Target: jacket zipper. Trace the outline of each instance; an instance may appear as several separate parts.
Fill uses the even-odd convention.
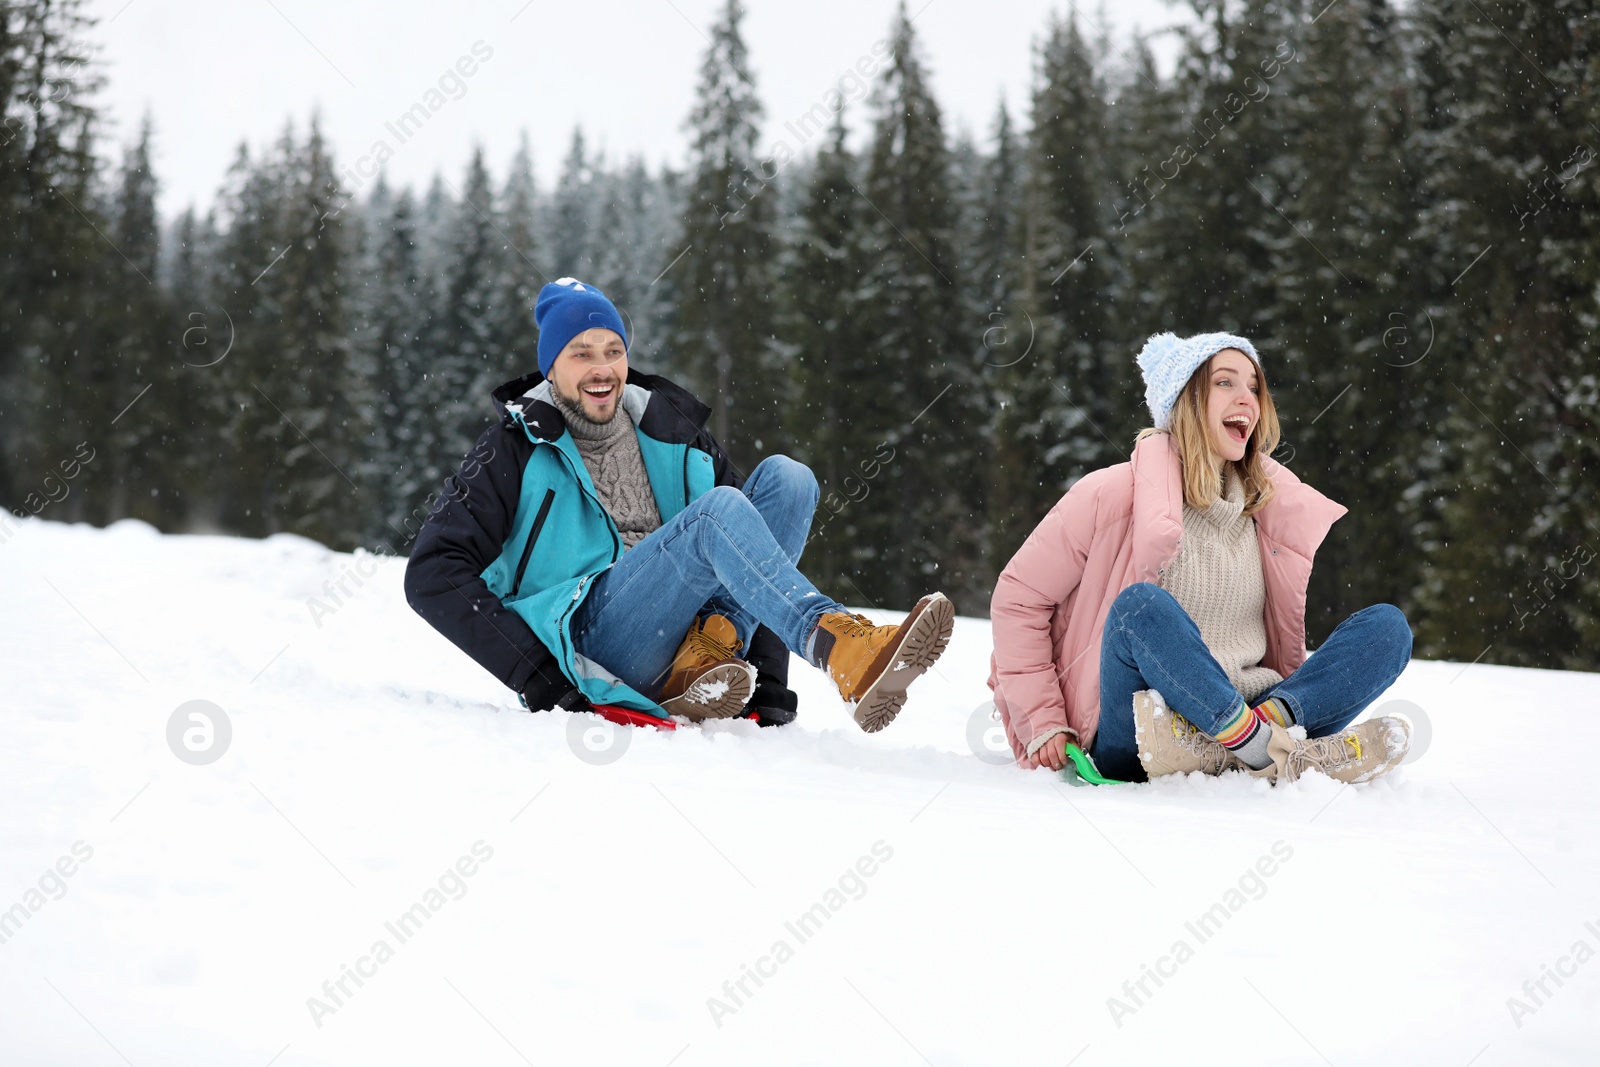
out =
[[[691,444],[685,448],[683,467],[683,478],[685,502],[685,507],[688,507],[691,502],[689,480],[689,465]]]
[[[612,563],[615,563],[622,553],[622,543],[615,523],[597,496],[583,487],[583,479],[574,467],[569,457],[557,446],[553,446],[582,494],[593,503],[596,509],[606,518],[608,529],[613,539],[613,556]]]
[[[547,519],[555,494],[555,488],[548,488],[535,518],[516,570],[512,587],[512,596],[517,595],[534,546]]]

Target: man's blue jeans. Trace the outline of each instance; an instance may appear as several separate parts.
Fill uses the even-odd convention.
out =
[[[726,486],[713,488],[637,544],[599,577],[572,621],[576,649],[646,695],[654,698],[689,627],[701,613],[720,613],[732,621],[745,648],[759,623],[773,630],[791,651],[803,656],[806,640],[822,616],[845,608],[823,595],[796,569],[819,498],[818,482],[807,466],[783,456],[771,456],[754,468],[742,491]]]
[[[1170,593],[1150,583],[1137,583],[1124,590],[1113,603],[1105,624],[1100,665],[1101,705],[1098,731],[1090,752],[1102,774],[1124,780],[1143,781],[1146,777],[1137,755],[1132,708],[1132,694],[1145,688],[1160,691],[1168,706],[1210,737],[1234,714],[1242,698],[1204,643],[1197,625]],[[1403,613],[1393,605],[1381,604],[1363,609],[1342,622],[1324,644],[1292,676],[1256,697],[1254,705],[1274,696],[1286,703],[1309,737],[1329,736],[1344,728],[1396,680],[1411,658],[1412,634]]]

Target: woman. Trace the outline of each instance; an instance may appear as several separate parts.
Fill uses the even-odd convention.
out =
[[[1344,510],[1268,457],[1280,438],[1277,416],[1251,342],[1219,332],[1183,338],[1166,333],[1151,337],[1139,356],[1153,426],[1140,434],[1131,460],[1081,478],[1044,519],[1002,572],[991,603],[995,649],[990,684],[1017,761],[1024,767],[1062,768],[1068,740],[1089,752],[1103,775],[1128,780],[1199,770],[1212,775],[1239,768],[1259,777],[1292,779],[1313,768],[1346,782],[1368,781],[1397,766],[1410,744],[1410,723],[1397,716],[1348,725],[1400,675],[1410,657],[1411,633],[1402,612],[1390,605],[1371,606],[1344,621],[1308,662],[1305,646],[1305,601],[1314,552]]]

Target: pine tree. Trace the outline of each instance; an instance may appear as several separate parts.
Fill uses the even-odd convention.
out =
[[[496,287],[503,279],[504,242],[491,214],[494,190],[479,147],[470,161],[460,200],[453,205],[445,233],[433,316],[426,342],[426,405],[419,417],[433,422],[439,446],[427,466],[421,484],[435,490],[454,469],[493,414],[489,393],[509,376],[509,369],[495,354]]]
[[[782,448],[774,429],[781,426],[784,368],[774,342],[772,221],[777,203],[767,175],[755,156],[761,111],[741,30],[744,8],[741,0],[729,0],[714,28],[701,71],[697,102],[687,124],[692,136],[689,192],[682,243],[690,249],[676,266],[679,301],[674,347],[680,372],[712,409],[712,429],[739,467],[749,470],[764,452]],[[772,161],[774,173],[784,161]]]
[[[423,278],[418,245],[417,206],[409,188],[394,196],[381,178],[364,209],[367,221],[366,298],[362,303],[363,328],[360,342],[373,363],[378,406],[369,449],[382,490],[378,512],[370,526],[373,539],[397,552],[405,553],[426,515],[425,500],[438,486],[427,480],[445,455],[426,397],[428,364],[421,348],[428,321],[428,288]]]
[[[1596,417],[1597,174],[1594,125],[1600,118],[1592,82],[1597,63],[1593,36],[1576,31],[1588,7],[1566,2],[1535,6],[1431,0],[1419,6],[1422,113],[1415,148],[1424,158],[1429,207],[1415,238],[1436,261],[1443,344],[1459,353],[1453,362],[1436,361],[1436,387],[1448,407],[1436,428],[1443,460],[1426,491],[1442,501],[1419,594],[1418,644],[1424,655],[1535,665],[1594,668],[1600,581],[1600,523],[1594,519],[1600,456]]]
[[[1032,292],[1028,251],[1025,149],[1002,100],[992,125],[993,154],[975,158],[975,175],[965,196],[969,219],[963,223],[961,245],[972,250],[965,274],[971,279],[968,320],[982,326],[975,357],[981,365],[988,418],[984,428],[993,460],[986,472],[990,569],[997,574],[1061,490],[1048,469],[1052,439],[1046,432],[1047,413],[1057,405],[1055,351],[1047,339],[1048,322]]]
[[[168,373],[141,403],[150,402],[155,412],[149,416],[160,429],[161,439],[156,451],[161,477],[161,528],[180,530],[213,528],[217,523],[214,464],[208,463],[201,442],[215,443],[222,431],[225,403],[217,395],[224,381],[216,366],[231,357],[232,335],[216,297],[215,262],[217,239],[212,218],[199,219],[192,203],[176,221],[166,245],[164,281],[168,308],[162,344],[156,350]]]
[[[153,121],[147,113],[137,142],[126,151],[112,208],[110,235],[118,248],[106,252],[109,297],[119,314],[101,318],[110,355],[107,386],[118,411],[107,417],[105,464],[94,472],[106,489],[101,493],[103,510],[97,517],[103,522],[130,515],[160,525],[173,517],[163,503],[167,464],[177,459],[177,449],[170,447],[172,412],[169,394],[177,368],[164,356],[163,327],[170,320],[164,293],[157,287],[160,234],[156,208],[157,182],[151,168]]]
[[[586,155],[585,142],[581,127],[575,127],[570,148],[555,190],[551,212],[550,237],[552,279],[563,277],[577,277],[581,279],[587,275],[592,261],[590,244],[593,225],[592,185],[594,176],[591,163]]]
[[[863,194],[872,209],[860,306],[868,341],[851,375],[835,386],[867,393],[861,420],[851,427],[856,463],[886,450],[894,456],[873,487],[873,503],[865,505],[853,579],[862,593],[887,604],[908,605],[929,588],[941,587],[968,610],[980,610],[993,584],[984,553],[985,511],[979,488],[986,477],[976,339],[989,324],[962,322],[962,296],[952,244],[954,217],[948,153],[939,106],[933,97],[912,26],[902,4],[891,31],[892,57],[874,90],[874,128]]]
[[[208,392],[218,407],[214,412],[220,432],[214,442],[201,442],[200,447],[216,454],[217,520],[227,531],[260,537],[279,530],[276,498],[281,487],[280,465],[290,450],[304,444],[275,405],[282,403],[272,395],[281,356],[294,342],[284,331],[282,313],[286,295],[278,268],[293,251],[287,244],[288,223],[283,217],[290,177],[285,161],[293,153],[293,127],[287,126],[274,151],[255,160],[244,143],[240,144],[220,198],[221,228],[217,273],[217,306],[232,324],[233,347],[227,359],[215,365],[217,386]]]
[[[282,178],[278,217],[286,253],[272,268],[274,306],[282,343],[263,364],[255,389],[281,420],[267,435],[278,446],[270,458],[272,464],[270,530],[290,530],[343,549],[362,543],[365,491],[357,480],[359,447],[371,409],[363,375],[358,374],[351,346],[343,291],[348,255],[345,234],[348,218],[340,208],[349,200],[341,189],[317,120],[313,118],[305,144],[297,146],[287,134],[278,151]]]
[[[822,495],[802,562],[807,574],[824,588],[844,587],[863,538],[863,499],[871,493],[887,451],[861,455],[863,440],[854,429],[866,423],[868,391],[852,387],[871,352],[859,302],[866,265],[864,249],[869,208],[857,191],[857,163],[845,145],[846,132],[842,108],[813,167],[784,277],[791,279],[785,339],[792,351],[794,399],[785,409],[795,457],[809,465],[819,480]]]
[[[23,249],[29,199],[23,174],[28,148],[27,124],[29,120],[20,90],[26,73],[27,52],[23,6],[11,0],[0,1],[0,234],[8,248]],[[25,434],[21,420],[22,361],[27,343],[18,311],[26,295],[27,272],[19,255],[0,256],[0,354],[0,507],[19,508],[25,481],[16,458],[24,446]]]
[[[1249,0],[1240,19],[1230,0],[1193,0],[1199,23],[1182,31],[1185,44],[1171,85],[1148,89],[1134,82],[1130,110],[1146,119],[1119,176],[1118,230],[1124,232],[1131,293],[1149,295],[1130,308],[1145,336],[1167,328],[1180,334],[1217,330],[1259,335],[1266,324],[1262,314],[1273,302],[1271,275],[1256,266],[1267,261],[1274,247],[1300,238],[1262,198],[1282,193],[1260,180],[1280,153],[1281,141],[1273,114],[1258,97],[1264,92],[1284,93],[1294,52],[1289,32],[1292,15],[1272,0]],[[1324,263],[1315,275],[1323,284],[1336,273]],[[1262,230],[1271,218],[1279,226]],[[1141,69],[1141,83],[1152,75]]]
[[[495,281],[496,290],[491,311],[493,321],[491,377],[507,380],[537,366],[537,328],[534,312],[539,290],[550,278],[538,267],[542,251],[535,243],[537,198],[528,139],[524,132],[497,207],[502,248],[498,257],[501,273]]]
[[[594,184],[601,199],[597,232],[605,237],[594,248],[592,272],[593,281],[610,296],[622,312],[630,330],[630,366],[647,364],[653,369],[662,370],[667,341],[665,330],[670,315],[671,290],[657,279],[676,253],[669,243],[677,237],[675,221],[660,182],[649,174],[642,160],[635,157],[618,172],[608,174]]]
[[[99,116],[92,99],[104,80],[88,56],[89,20],[81,0],[21,0],[5,7],[4,71],[8,90],[2,102],[6,145],[7,231],[16,241],[7,256],[5,305],[0,321],[0,433],[6,457],[18,462],[0,475],[0,487],[10,486],[4,505],[28,514],[51,508],[52,518],[87,518],[85,480],[69,486],[61,465],[74,463],[74,455],[99,454],[89,438],[118,412],[100,410],[111,402],[102,368],[107,356],[98,343],[96,294],[103,291],[106,225],[98,209],[98,164],[93,141]]]
[[[1121,262],[1114,230],[1116,208],[1111,193],[1114,167],[1120,158],[1106,100],[1109,90],[1075,21],[1064,25],[1057,19],[1040,47],[1038,83],[1033,101],[1029,164],[1030,295],[1043,313],[1065,406],[1058,405],[1059,442],[1049,469],[1058,487],[1086,471],[1125,459],[1142,418],[1142,388],[1131,352],[1113,336],[1112,322],[1120,291]]]

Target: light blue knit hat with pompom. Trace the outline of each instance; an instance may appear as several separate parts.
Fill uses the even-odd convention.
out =
[[[1156,428],[1167,430],[1172,409],[1183,389],[1196,370],[1218,352],[1231,348],[1243,351],[1260,365],[1260,358],[1250,340],[1229,333],[1215,332],[1180,338],[1169,331],[1151,336],[1137,357],[1146,386],[1146,401]]]

